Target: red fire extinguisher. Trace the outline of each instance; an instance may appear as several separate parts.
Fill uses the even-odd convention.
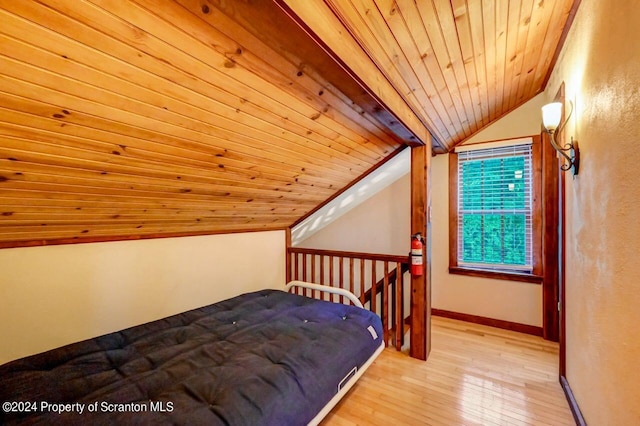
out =
[[[410,255],[411,259],[411,274],[414,276],[423,276],[423,244],[424,240],[421,235],[421,233],[417,233],[411,236],[411,251]]]

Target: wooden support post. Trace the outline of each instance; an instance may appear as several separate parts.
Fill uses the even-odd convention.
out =
[[[325,257],[324,255],[320,255],[320,283],[321,285],[325,285],[325,272],[324,261]],[[321,300],[325,300],[325,296],[324,295],[328,293],[323,292],[321,293],[320,294],[320,298]]]
[[[302,258],[302,281],[308,281],[307,276],[307,259],[308,255],[303,253]],[[304,296],[308,295],[307,294],[307,289],[306,288],[302,291]]]
[[[376,261],[372,259],[371,264],[371,293],[370,310],[375,313],[377,313],[377,290],[376,265]]]
[[[295,280],[299,280],[299,253],[295,253],[294,258],[294,275],[293,279]],[[299,294],[299,288],[296,286],[294,289],[295,294]]]
[[[329,285],[330,287],[334,287],[334,258],[333,256],[329,256]],[[333,302],[335,302],[334,294],[328,294],[329,300]]]
[[[349,291],[353,294],[355,290],[354,285],[354,258],[350,256],[349,261]]]
[[[291,254],[289,250],[291,246],[291,228],[289,227],[285,229],[285,252],[286,256],[285,263],[285,275],[286,283],[289,283],[291,280]]]
[[[431,301],[430,286],[430,231],[428,227],[428,218],[430,201],[428,187],[428,175],[430,171],[431,151],[431,143],[423,146],[411,147],[411,234],[421,233],[426,242],[423,256],[424,274],[418,277],[412,276],[411,285],[411,315],[410,338],[410,356],[422,360],[427,360],[431,348],[430,333],[430,305]]]
[[[364,296],[365,298],[365,260],[364,258],[360,258],[360,300],[363,305],[364,305],[365,301]]]
[[[395,345],[397,350],[400,351],[404,343],[404,312],[403,308],[404,294],[403,290],[404,284],[404,280],[402,272],[402,265],[398,262],[396,265],[396,277],[395,300],[395,314],[394,319],[395,323],[396,337]]]
[[[341,256],[339,259],[339,269],[340,267],[339,274],[339,287],[344,289],[345,288],[344,281],[344,257]],[[340,295],[340,303],[344,303],[344,296]]]
[[[317,283],[316,278],[315,270],[316,268],[316,255],[312,253],[311,258],[311,278],[308,282]],[[318,291],[313,289],[312,293],[312,297],[314,298],[318,298]]]
[[[384,260],[384,273],[382,299],[382,311],[383,335],[385,346],[388,346],[389,324],[388,316],[389,306],[389,301],[388,303],[389,295],[389,262]]]

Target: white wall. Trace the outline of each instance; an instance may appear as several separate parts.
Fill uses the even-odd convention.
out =
[[[580,172],[574,181],[569,175],[565,181],[566,201],[566,312],[567,378],[587,423],[591,425],[640,425],[640,370],[636,367],[640,356],[640,218],[640,152],[638,148],[640,135],[640,4],[636,1],[582,1],[546,90],[546,98],[551,101],[564,81],[566,98],[574,103],[575,110],[564,132],[565,141],[573,136],[579,143],[581,156]]]
[[[115,331],[216,302],[243,293],[265,288],[283,288],[285,279],[285,231],[272,231],[204,236],[7,249],[0,250],[0,364],[15,359],[77,341]]]
[[[308,248],[402,255],[407,255],[410,247],[410,177],[407,165],[406,174],[396,181],[361,204],[346,213],[310,237],[300,242],[297,246]]]

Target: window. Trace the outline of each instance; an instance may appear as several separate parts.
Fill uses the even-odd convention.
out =
[[[473,271],[472,275],[507,274],[511,280],[513,275],[534,276],[540,272],[540,227],[538,199],[539,173],[535,173],[540,161],[539,137],[536,144],[533,137],[459,147],[450,162],[451,189],[452,240],[451,267],[452,272]]]
[[[458,265],[481,269],[495,269],[514,270],[531,273],[532,269],[532,199],[531,144],[459,152],[458,157]]]

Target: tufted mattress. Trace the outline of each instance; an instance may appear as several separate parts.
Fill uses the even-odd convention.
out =
[[[299,425],[308,423],[336,393],[338,389],[374,352],[380,346],[382,333],[380,319],[373,313],[356,307],[311,299],[275,290],[266,290],[243,295],[205,307],[11,362],[0,367],[0,402],[5,404],[0,414],[0,424],[177,424],[200,425]]]

